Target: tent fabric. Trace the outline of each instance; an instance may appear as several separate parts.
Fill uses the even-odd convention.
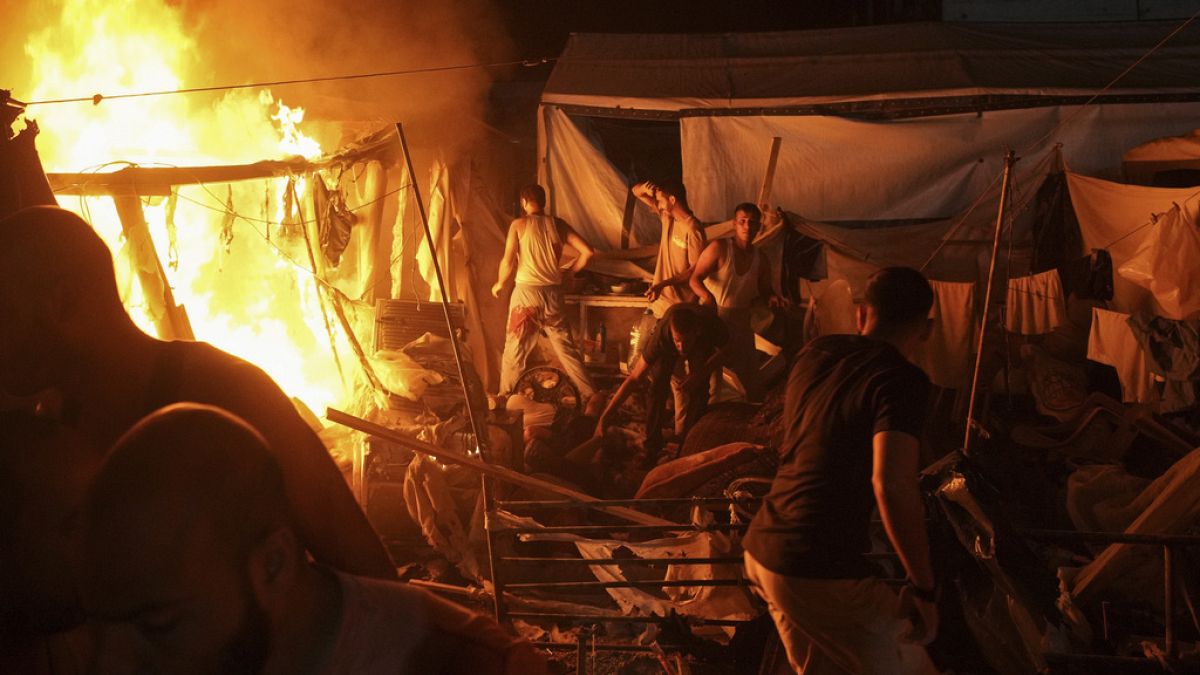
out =
[[[1167,162],[1181,160],[1200,160],[1200,129],[1195,129],[1185,134],[1153,139],[1126,151],[1121,159],[1125,162]]]
[[[1093,249],[1107,249],[1112,257],[1114,270],[1118,270],[1129,262],[1151,234],[1154,216],[1171,210],[1175,203],[1182,203],[1199,192],[1200,188],[1160,188],[1123,184],[1068,172],[1068,184],[1072,201],[1078,217],[1085,254]],[[1164,311],[1148,290],[1119,274],[1114,274],[1114,296],[1111,304],[1113,309],[1126,313],[1146,312],[1157,315],[1164,315]]]
[[[629,184],[626,177],[609,163],[596,139],[587,135],[586,118],[574,119],[561,110],[555,108],[544,110],[547,124],[551,125],[554,143],[550,146],[547,161],[550,171],[543,179],[549,191],[549,211],[568,222],[592,245],[603,250],[620,249],[625,206],[629,193]],[[661,226],[656,214],[639,202],[635,207],[631,233],[634,247],[646,244],[656,244]]]
[[[550,103],[676,111],[692,108],[783,106],[899,98],[996,94],[1039,95],[1079,95],[1097,92],[1179,25],[1177,21],[1140,21],[1134,22],[1030,24],[1016,23],[917,23],[802,31],[731,34],[572,34],[547,83],[542,101]],[[1200,31],[1180,33],[1106,93],[1198,92],[1194,63],[1200,56]]]
[[[961,212],[1001,172],[1005,148],[1015,148],[1026,164],[1062,144],[1063,159],[1077,172],[1116,179],[1120,176],[1121,157],[1125,149],[1166,132],[1186,132],[1200,115],[1200,103],[1169,103],[1158,105],[1129,104],[1047,107],[883,121],[870,121],[818,115],[700,116],[680,119],[684,179],[695,214],[704,222],[724,220],[736,203],[755,200],[762,184],[772,138],[782,138],[770,200],[786,209],[822,221],[943,218]]]
[[[1130,182],[1140,184],[1153,184],[1156,175],[1160,172],[1176,170],[1185,170],[1200,171],[1200,129],[1196,129],[1186,134],[1155,139],[1142,144],[1127,151],[1122,158],[1125,178]]]

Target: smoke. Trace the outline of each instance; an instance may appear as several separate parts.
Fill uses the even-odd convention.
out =
[[[336,2],[317,0],[174,0],[201,51],[199,79],[205,84],[290,79],[495,62],[510,58],[512,48],[492,0],[363,0]],[[452,150],[477,133],[493,71],[480,68],[273,88],[276,97],[306,107],[308,118],[333,122],[351,134],[402,120],[425,145],[435,144]],[[323,143],[347,141],[324,137]]]

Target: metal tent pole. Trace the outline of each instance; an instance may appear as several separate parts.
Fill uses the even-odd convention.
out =
[[[970,391],[963,450],[964,455],[969,456],[975,421],[976,402],[984,345],[986,336],[999,248],[1006,211],[1007,195],[1010,185],[1012,167],[1016,161],[1014,150],[1010,150],[1006,153],[997,217],[992,246],[991,255],[977,346],[977,350]]]
[[[476,449],[481,449],[486,442],[486,437],[474,410],[463,363],[461,350],[452,320],[447,292],[425,208],[414,170],[411,156],[402,124],[397,121],[396,125],[410,180],[423,227],[426,241],[431,256],[437,284],[441,298],[441,303],[458,372],[463,390],[469,421],[476,440]]]

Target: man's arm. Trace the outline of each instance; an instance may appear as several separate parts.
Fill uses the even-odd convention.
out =
[[[512,278],[515,272],[518,250],[518,220],[515,220],[510,224],[506,238],[505,249],[500,262],[497,281],[491,289],[493,296],[498,298],[504,288]]]
[[[595,436],[603,435],[604,428],[610,415],[618,409],[631,392],[633,387],[643,379],[649,368],[646,360],[642,357],[636,364],[611,398],[598,420],[595,432]]]
[[[932,592],[936,587],[931,561],[918,480],[919,440],[910,434],[897,431],[884,431],[873,434],[874,465],[872,481],[881,519],[890,541],[907,573],[910,583],[921,591]],[[905,593],[901,600],[911,599],[923,625],[915,628],[922,633],[914,638],[926,644],[937,634],[937,613],[936,604]]]
[[[640,201],[649,207],[657,213],[658,211],[658,206],[655,198],[655,194],[658,188],[652,181],[647,181],[637,184],[631,187],[632,194]]]
[[[589,244],[564,221],[558,220],[562,229],[564,241],[578,252],[578,256],[570,269],[573,272],[581,271],[590,261],[594,255],[595,251]]]
[[[697,296],[701,305],[715,305],[715,299],[711,292],[706,288],[703,282],[715,271],[720,263],[720,248],[719,241],[713,241],[706,246],[696,263],[689,281],[690,288]]]

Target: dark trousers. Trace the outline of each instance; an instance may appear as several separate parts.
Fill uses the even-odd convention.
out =
[[[651,366],[649,372],[650,386],[647,398],[646,433],[646,450],[648,463],[658,458],[663,446],[663,418],[668,393],[673,393],[675,408],[674,430],[681,439],[708,409],[710,383],[708,379],[698,383],[688,389],[684,389],[681,380],[674,376],[678,357],[663,357]],[[708,357],[696,358],[696,363],[703,363]]]

